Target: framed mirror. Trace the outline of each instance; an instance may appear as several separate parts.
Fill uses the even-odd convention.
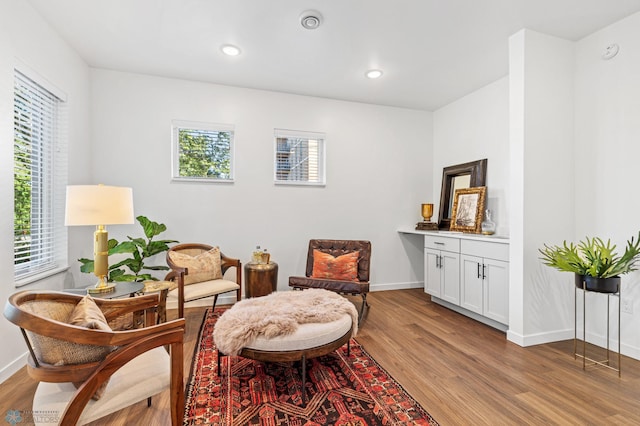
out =
[[[442,186],[441,190],[438,227],[447,230],[450,228],[451,216],[454,198],[455,190],[481,186],[485,186],[486,179],[487,159],[480,160],[456,165],[443,168]]]

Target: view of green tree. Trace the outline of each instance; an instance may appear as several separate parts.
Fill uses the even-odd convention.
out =
[[[14,256],[16,264],[30,261],[31,203],[32,205],[31,176],[32,162],[30,152],[30,143],[18,137],[14,137],[14,246],[14,251],[21,256]],[[15,114],[16,125],[18,125],[28,118],[16,111]],[[20,134],[24,135],[27,130],[28,126],[23,126],[25,127]]]
[[[204,177],[224,179],[229,179],[231,176],[231,136],[230,132],[207,131],[191,129],[179,129],[179,175],[186,177]]]

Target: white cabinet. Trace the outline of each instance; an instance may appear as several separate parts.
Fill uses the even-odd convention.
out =
[[[425,292],[452,303],[459,304],[460,300],[459,269],[459,254],[450,252],[425,248]]]
[[[508,240],[499,238],[474,235],[440,232],[415,232],[424,235],[424,260],[425,292],[431,295],[434,301],[485,323],[504,330],[509,321],[509,247]]]
[[[508,325],[509,307],[508,301],[509,297],[508,278],[509,274],[508,253],[508,245],[482,241],[472,241],[462,240],[461,245],[461,277],[460,281],[461,291],[461,301],[460,306],[498,322]]]

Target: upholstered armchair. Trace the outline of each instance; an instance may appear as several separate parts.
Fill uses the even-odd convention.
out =
[[[293,276],[289,278],[289,286],[297,289],[320,288],[348,295],[358,295],[362,297],[362,302],[359,312],[359,322],[369,307],[366,297],[369,290],[370,261],[371,253],[371,242],[362,240],[335,240],[313,239],[309,241],[307,257],[305,276]]]
[[[156,310],[159,300],[158,295],[108,300],[52,291],[21,291],[10,296],[4,308],[4,316],[21,329],[30,354],[27,366],[28,375],[39,381],[33,400],[33,412],[53,414],[60,425],[86,424],[145,399],[151,405],[151,397],[170,388],[172,425],[182,424],[184,407],[183,358],[184,318],[156,325]],[[112,329],[119,324],[126,324],[129,329],[125,331]]]
[[[171,270],[166,276],[164,280],[174,282],[174,286],[169,290],[168,299],[177,299],[179,317],[184,317],[184,304],[191,301],[213,296],[213,308],[214,310],[219,294],[235,291],[237,301],[241,300],[242,269],[240,260],[225,256],[218,247],[214,247],[206,244],[193,243],[177,244],[169,249],[166,256],[167,263]],[[226,271],[232,267],[236,268],[235,282],[224,278]]]

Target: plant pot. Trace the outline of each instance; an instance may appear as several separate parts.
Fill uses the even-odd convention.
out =
[[[621,279],[619,276],[607,278],[591,277],[593,276],[575,274],[575,284],[577,288],[584,289],[591,291],[603,293],[616,293],[619,291]]]

